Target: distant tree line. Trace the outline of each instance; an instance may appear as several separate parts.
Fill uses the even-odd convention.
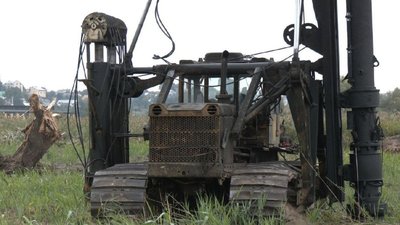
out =
[[[14,87],[6,87],[0,80],[0,91],[4,95],[0,97],[0,105],[10,104],[10,102],[12,99],[13,105],[23,105],[29,97],[26,89],[21,90],[21,89]],[[396,88],[392,91],[380,94],[380,105],[379,109],[383,111],[392,112],[400,112],[400,88]],[[146,114],[150,104],[154,103],[156,100],[158,95],[158,91],[146,91],[142,95],[136,98],[131,98],[131,110],[137,113],[141,113]],[[59,100],[64,100],[69,99],[69,92],[48,91],[45,101],[48,102],[55,98]],[[83,90],[78,92],[79,99],[79,103],[82,113],[86,115],[88,108],[86,99],[82,98],[83,96],[87,96],[87,90]],[[177,85],[173,84],[170,95],[168,98],[167,102],[177,102]],[[351,87],[350,86],[345,79],[341,78],[341,92]],[[59,109],[66,110],[69,105],[58,105]],[[209,91],[217,93],[217,90],[213,90],[213,88]]]
[[[399,88],[395,88],[394,90],[380,95],[380,107],[383,111],[392,112],[400,112],[400,90]]]

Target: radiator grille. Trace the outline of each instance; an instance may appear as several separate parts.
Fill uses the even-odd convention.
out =
[[[189,116],[185,117],[181,116],[155,116],[150,118],[150,151],[149,160],[152,162],[214,162],[217,158],[217,154],[219,147],[219,117],[215,116]]]

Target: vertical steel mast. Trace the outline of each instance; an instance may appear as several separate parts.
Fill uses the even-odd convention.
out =
[[[346,14],[348,30],[348,80],[352,87],[343,94],[344,106],[353,110],[349,113],[348,118],[353,140],[350,146],[350,183],[355,188],[356,212],[357,214],[359,205],[367,210],[370,215],[375,216],[382,216],[384,213],[385,205],[380,203],[381,189],[383,184],[382,171],[382,154],[379,145],[383,136],[375,110],[379,105],[379,90],[374,87],[374,67],[378,64],[376,59],[373,54],[373,37],[371,0],[347,0],[347,14]]]
[[[126,50],[126,37],[127,29],[125,23],[120,19],[101,13],[95,12],[88,15],[84,20],[82,24],[82,30],[87,53],[87,68],[88,78],[80,81],[83,81],[87,87],[89,98],[89,104],[90,144],[88,168],[88,172],[86,179],[87,185],[90,186],[92,181],[92,176],[98,171],[119,163],[127,163],[129,160],[129,141],[127,136],[129,131],[128,122],[129,109],[128,99],[123,96],[126,89],[124,85],[126,78],[120,74],[125,70],[121,66]],[[94,46],[94,54],[92,57],[90,49]]]

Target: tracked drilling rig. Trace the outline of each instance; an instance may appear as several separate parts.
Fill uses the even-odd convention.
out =
[[[295,48],[294,56],[287,61],[276,62],[262,58],[249,58],[239,53],[210,53],[200,60],[182,60],[178,63],[157,65],[149,67],[134,67],[131,60],[132,54],[151,1],[147,5],[129,51],[126,44],[127,27],[120,19],[101,13],[92,13],[85,18],[82,25],[82,45],[86,48],[88,77],[82,81],[86,84],[89,95],[90,129],[90,149],[85,184],[90,197],[92,215],[99,215],[108,203],[115,203],[128,214],[141,214],[148,205],[165,200],[166,196],[172,196],[176,199],[194,201],[199,194],[204,193],[215,196],[223,202],[244,202],[266,198],[265,213],[273,213],[287,203],[307,207],[318,199],[325,198],[340,202],[344,200],[344,180],[348,181],[355,190],[355,213],[362,207],[372,216],[382,216],[386,205],[380,202],[382,184],[382,161],[379,143],[383,135],[374,109],[379,105],[379,92],[374,85],[374,67],[378,64],[373,52],[371,0],[347,0],[348,62],[348,80],[352,87],[343,93],[339,91],[339,67],[337,9],[336,0],[313,0],[317,24],[301,24],[301,12],[294,25],[289,25],[282,33],[286,42]],[[149,140],[149,162],[129,163],[129,138],[133,136],[128,127],[130,99],[140,96],[144,90],[162,84],[157,101],[148,108],[149,124],[143,135]],[[298,145],[286,145],[279,141],[279,123],[276,114],[282,95],[287,99],[297,133]],[[350,164],[343,166],[342,131],[341,113],[343,108],[352,109],[347,113],[348,127],[351,131],[353,140],[350,146]],[[299,60],[298,55],[300,43],[323,56],[317,61]],[[291,161],[278,157],[281,152],[295,154],[300,159]],[[171,91],[175,81],[178,85],[177,99],[172,99]],[[153,78],[143,79],[137,74],[154,74]],[[321,74],[323,79],[317,79],[315,73]],[[243,80],[248,80],[249,85],[244,85]]]

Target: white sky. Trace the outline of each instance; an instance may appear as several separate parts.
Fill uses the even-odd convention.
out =
[[[71,0],[67,1],[41,0],[15,0],[1,2],[0,11],[1,30],[0,41],[0,78],[2,82],[20,80],[26,87],[35,86],[42,86],[50,90],[71,88],[76,70],[81,29],[81,24],[85,16],[92,12],[103,12],[123,20],[128,28],[128,43],[130,44],[147,0]],[[250,54],[286,46],[281,35],[285,27],[294,22],[295,0],[246,0],[160,0],[159,13],[176,44],[176,51],[168,60],[175,63],[180,59],[191,59],[196,60],[207,53],[225,50]],[[400,87],[400,75],[397,69],[397,58],[400,48],[396,43],[400,33],[396,21],[400,21],[399,15],[400,1],[383,1],[373,0],[374,52],[381,65],[375,69],[375,83],[377,88],[384,92]],[[133,65],[138,66],[150,66],[164,62],[152,60],[153,54],[164,55],[170,50],[170,43],[159,30],[154,19],[154,7],[157,0],[153,0],[150,10],[133,56]],[[341,49],[341,75],[345,75],[347,71],[345,11],[345,0],[338,0],[339,4],[340,45]],[[291,54],[291,50],[263,55],[268,58],[273,57],[277,61]],[[315,60],[318,56],[309,51],[301,54],[299,58]],[[306,22],[314,22],[313,12],[306,9]]]

